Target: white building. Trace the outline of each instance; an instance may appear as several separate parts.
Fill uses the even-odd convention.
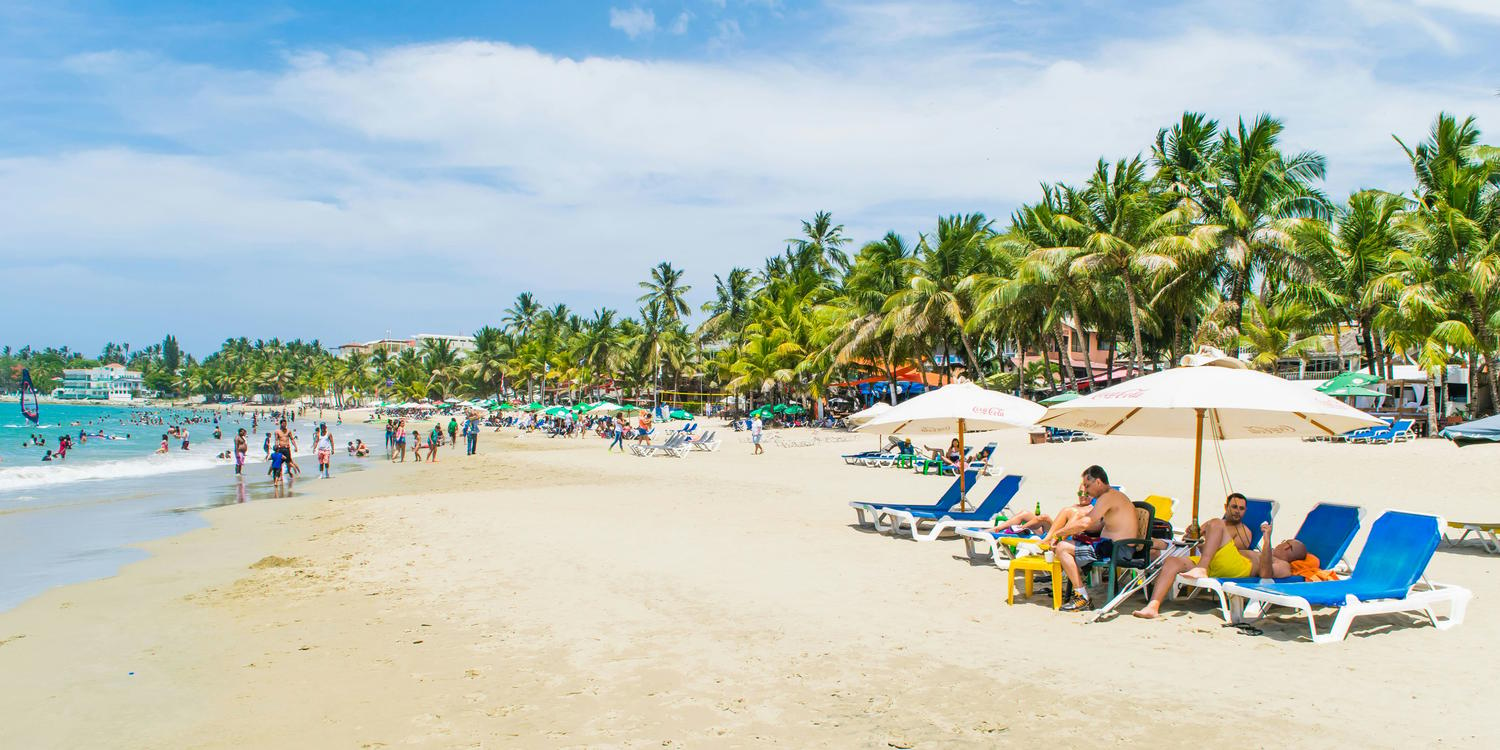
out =
[[[143,390],[142,373],[125,369],[123,365],[112,363],[102,367],[85,369],[65,369],[63,375],[63,386],[54,390],[53,396],[60,399],[128,401],[141,395]]]
[[[419,348],[424,341],[446,341],[453,350],[460,353],[466,353],[474,351],[476,347],[474,336],[418,333],[415,337],[416,344]]]

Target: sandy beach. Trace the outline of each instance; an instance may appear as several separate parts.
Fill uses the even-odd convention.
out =
[[[1474,590],[1467,623],[1443,633],[1406,615],[1364,618],[1343,644],[1313,645],[1295,618],[1271,621],[1259,637],[1226,628],[1207,601],[1168,605],[1160,622],[1121,618],[1098,624],[1051,610],[1043,596],[1007,607],[1002,572],[967,560],[961,542],[896,540],[853,528],[849,499],[931,500],[947,482],[907,471],[844,466],[836,455],[872,445],[875,438],[822,432],[812,447],[770,447],[758,458],[731,432],[720,451],[672,459],[605,454],[602,439],[555,439],[506,431],[483,434],[477,458],[450,450],[437,465],[398,465],[322,482],[303,480],[297,498],[225,507],[208,512],[212,527],[148,545],[151,556],[108,579],[56,589],[0,616],[0,714],[9,747],[864,747],[987,747],[1016,743],[1296,746],[1315,736],[1327,747],[1472,747],[1494,736],[1488,667],[1500,657],[1500,624],[1490,610],[1500,560],[1474,549],[1440,548],[1428,577]],[[1281,501],[1278,537],[1291,533],[1320,499],[1362,504],[1373,515],[1392,507],[1467,519],[1499,519],[1493,503],[1500,472],[1494,449],[1428,441],[1390,446],[1309,444],[1293,441],[1238,441],[1224,446],[1236,490]],[[999,442],[998,464],[1026,478],[1017,507],[1066,503],[1084,466],[1099,462],[1134,498],[1157,492],[1180,498],[1178,528],[1186,523],[1191,447],[1184,439],[1109,438],[1081,444],[1028,445],[1021,432],[971,437]],[[1204,517],[1217,515],[1223,492],[1206,471]]]

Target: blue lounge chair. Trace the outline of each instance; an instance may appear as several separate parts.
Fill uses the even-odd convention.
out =
[[[1307,516],[1295,536],[1319,562],[1324,569],[1333,570],[1341,567],[1347,569],[1344,557],[1360,528],[1364,510],[1356,506],[1327,503],[1320,503]],[[1259,578],[1212,579],[1206,578],[1193,579],[1179,576],[1175,582],[1174,595],[1183,588],[1191,589],[1188,598],[1198,591],[1205,590],[1213,592],[1218,598],[1221,611],[1227,622],[1232,616],[1223,585],[1230,583],[1252,584],[1260,582]],[[1302,582],[1300,575],[1274,579],[1278,583]],[[1259,536],[1258,522],[1255,535]]]
[[[944,512],[956,505],[964,498],[962,493],[965,488],[972,488],[977,477],[977,472],[967,471],[962,482],[956,477],[950,486],[940,497],[936,504],[883,503],[866,501],[851,501],[850,506],[856,510],[859,525],[873,525],[877,530],[884,531],[888,528],[879,523],[881,516],[892,510],[914,510]],[[868,522],[865,516],[869,513]]]
[[[945,531],[963,528],[983,528],[991,525],[995,516],[1004,509],[1019,491],[1024,478],[1017,475],[1006,475],[1001,478],[997,484],[984,499],[971,511],[942,511],[896,510],[886,514],[890,520],[893,535],[898,534],[903,524],[909,526],[912,538],[917,541],[933,541]],[[926,531],[922,529],[923,524],[930,526]]]
[[[1421,612],[1441,631],[1462,623],[1471,592],[1460,587],[1421,582],[1426,568],[1438,545],[1444,521],[1436,516],[1388,510],[1375,521],[1352,573],[1346,580],[1334,581],[1250,584],[1228,583],[1223,588],[1233,601],[1232,614],[1236,622],[1243,620],[1243,603],[1254,602],[1266,607],[1279,605],[1296,608],[1306,616],[1311,638],[1316,644],[1340,641],[1346,636],[1354,618],[1361,615],[1403,612]],[[1338,612],[1329,630],[1322,634],[1317,633],[1313,611],[1317,607],[1336,607]],[[1449,605],[1448,617],[1441,620],[1433,609],[1438,604]]]

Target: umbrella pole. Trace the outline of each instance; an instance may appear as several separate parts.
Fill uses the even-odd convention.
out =
[[[1204,408],[1195,409],[1196,415],[1195,452],[1192,495],[1192,520],[1188,528],[1185,532],[1185,538],[1196,539],[1199,535],[1198,519],[1200,494],[1204,411]]]
[[[965,420],[961,418],[958,421],[958,435],[960,456],[957,469],[961,493],[960,510],[966,512],[966,503],[965,470],[966,466],[965,455],[964,438]]]

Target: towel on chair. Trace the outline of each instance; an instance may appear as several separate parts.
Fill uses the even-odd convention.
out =
[[[1290,562],[1290,571],[1292,575],[1300,576],[1307,581],[1336,581],[1341,579],[1337,574],[1320,568],[1320,562],[1316,556],[1309,553],[1301,560]]]

